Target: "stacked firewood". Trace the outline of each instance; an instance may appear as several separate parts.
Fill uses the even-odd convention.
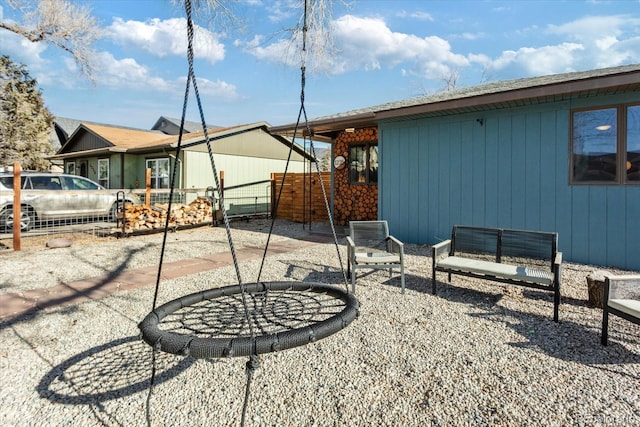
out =
[[[157,229],[165,226],[168,210],[168,204],[161,204],[157,203],[151,206],[139,205],[127,205],[125,209],[125,229],[129,232],[141,230]],[[201,224],[212,220],[213,209],[210,199],[199,197],[188,205],[182,204],[172,204],[169,226],[173,227],[180,226]]]

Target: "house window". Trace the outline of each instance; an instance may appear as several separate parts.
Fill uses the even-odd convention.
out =
[[[571,183],[576,184],[615,184],[640,183],[640,106],[619,105],[611,107],[576,111],[572,113],[572,153]]]
[[[104,187],[109,189],[109,159],[98,159],[98,183]]]
[[[625,165],[627,182],[640,183],[640,106],[636,105],[627,107],[626,125],[626,152],[627,156]]]
[[[364,145],[354,145],[350,147],[349,162],[349,169],[350,183],[371,184],[377,184],[378,168],[378,147],[374,144],[366,144]]]
[[[169,188],[169,158],[160,158],[156,159],[146,159],[146,168],[151,170],[151,188],[157,189],[164,188]]]
[[[65,165],[65,170],[67,174],[75,175],[75,162],[67,162]]]

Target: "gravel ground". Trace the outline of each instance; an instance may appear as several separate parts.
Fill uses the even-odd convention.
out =
[[[406,294],[400,294],[399,278],[380,271],[359,276],[356,295],[361,305],[360,316],[344,330],[310,345],[260,356],[261,366],[252,380],[247,412],[246,426],[309,426],[538,425],[640,425],[640,327],[613,316],[610,321],[610,345],[600,346],[601,310],[587,306],[586,275],[598,267],[564,263],[560,324],[552,322],[552,296],[545,292],[453,276],[452,285],[441,284],[437,296],[431,296],[429,247],[406,244]],[[152,306],[153,290],[152,286],[107,296],[65,308],[55,308],[0,323],[0,426],[144,426],[148,409],[152,426],[240,426],[246,382],[245,358],[195,359],[161,353],[156,357],[157,381],[147,406],[152,349],[138,339],[138,324]],[[116,268],[130,269],[158,264],[161,234],[116,240],[86,242],[59,249],[0,252],[0,293],[41,288],[99,275]],[[262,280],[320,281],[344,286],[334,243],[322,243],[266,258]],[[229,248],[224,228],[204,228],[168,234],[165,261],[196,257]],[[162,282],[158,301],[164,302],[192,292],[236,282],[233,265]],[[233,222],[234,246],[265,246],[268,221]],[[300,224],[278,224],[272,239],[282,241],[307,235]],[[240,264],[244,279],[255,276],[261,261],[253,260]],[[340,251],[344,261],[344,239],[340,239]]]

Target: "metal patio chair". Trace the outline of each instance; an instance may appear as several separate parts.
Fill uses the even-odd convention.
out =
[[[347,248],[348,266],[347,273],[351,280],[352,290],[355,294],[356,269],[388,269],[390,278],[394,269],[400,269],[402,294],[405,288],[404,263],[404,245],[396,238],[390,235],[387,220],[378,220],[376,221],[349,221],[349,236],[347,236]]]

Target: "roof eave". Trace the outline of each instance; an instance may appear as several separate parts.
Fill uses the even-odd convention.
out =
[[[375,113],[376,120],[381,120],[455,110],[488,106],[512,102],[552,97],[595,91],[602,91],[606,89],[632,85],[640,86],[640,71],[630,72],[631,73],[607,76],[601,76],[566,82],[561,82],[531,87],[516,89],[493,93],[454,99],[437,102],[397,108],[388,110],[379,111]]]
[[[326,135],[341,131],[347,128],[358,128],[376,126],[376,114],[372,112],[363,113],[341,117],[334,117],[317,120],[313,120],[308,123],[312,133],[311,137],[315,140],[330,142],[332,138]],[[287,124],[289,125],[273,126],[268,128],[269,133],[285,136],[290,138],[294,136],[295,131],[297,136],[304,136],[309,137],[306,127],[294,124]]]
[[[105,147],[107,148],[102,148],[91,150],[80,151],[64,153],[57,154],[47,157],[47,159],[52,160],[61,160],[78,157],[94,156],[104,154],[120,153],[127,152],[127,149],[122,148],[118,147]]]

